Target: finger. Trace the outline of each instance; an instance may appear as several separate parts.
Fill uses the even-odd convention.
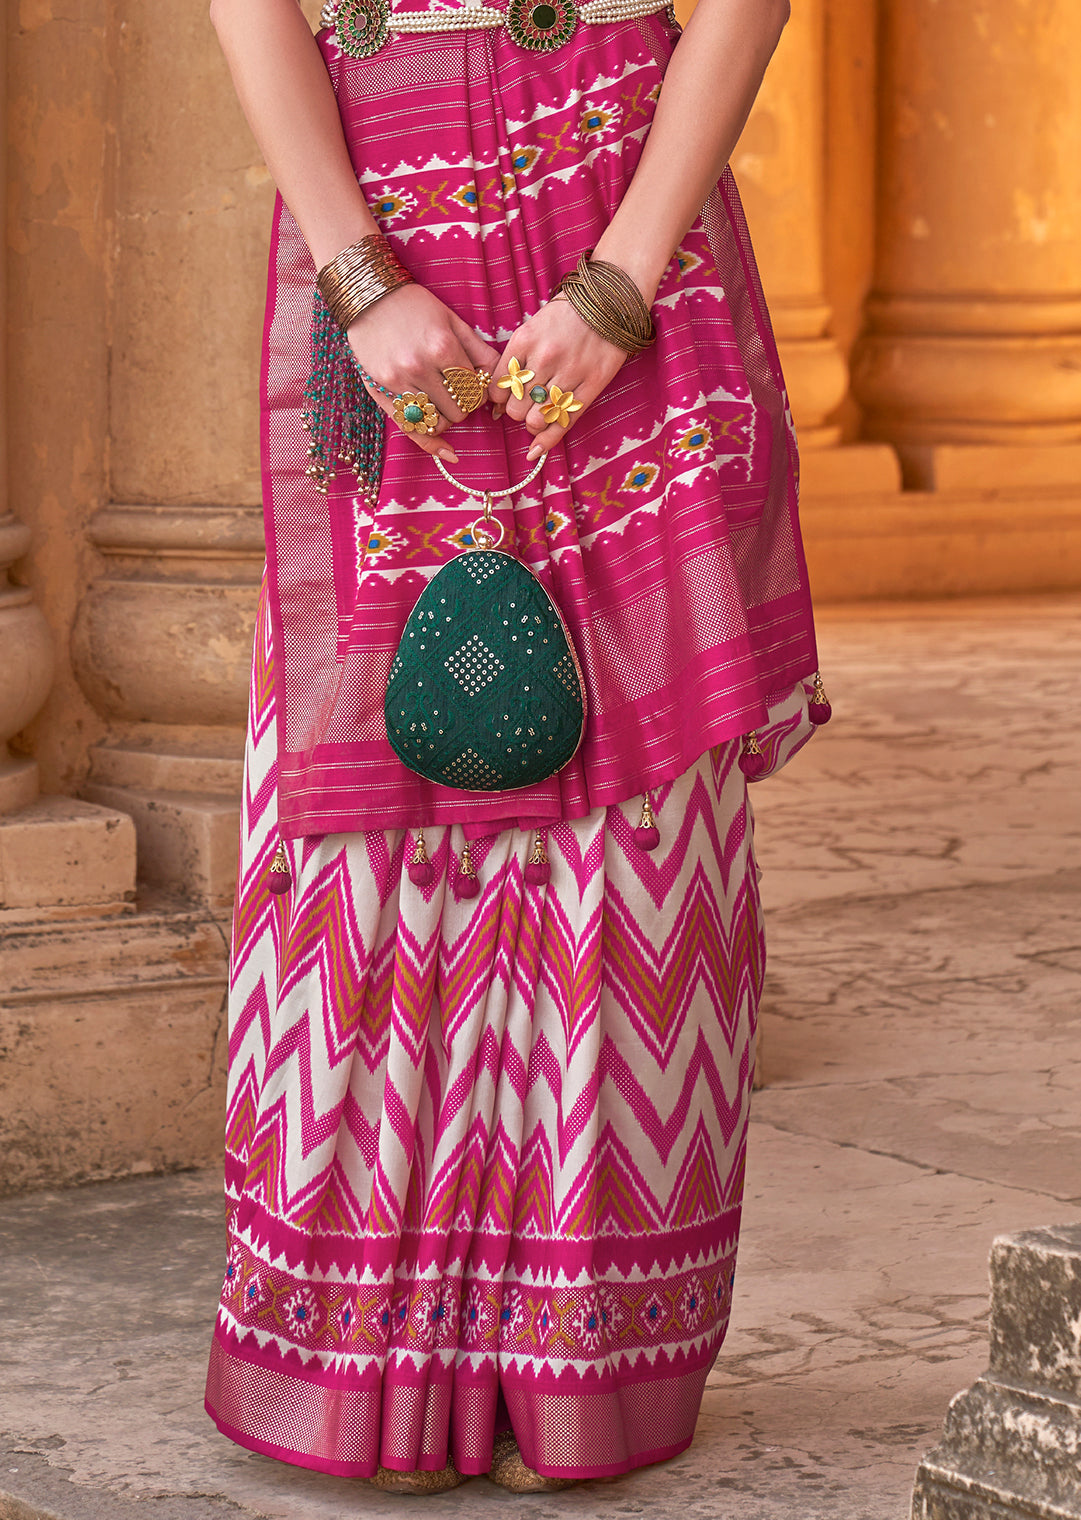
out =
[[[449,463],[457,463],[458,459],[452,443],[441,436],[448,431],[450,425],[446,418],[441,416],[438,420],[435,433],[411,432],[405,434],[414,445],[426,453],[439,456]],[[389,419],[391,424],[399,432],[406,432],[400,426],[395,418],[391,401],[380,394],[376,394],[374,398],[377,404]]]
[[[540,421],[540,427],[526,455],[528,461],[534,461],[543,453],[547,453],[566,436],[567,432],[586,411],[589,404],[599,392],[596,387],[584,386],[580,392],[569,391],[575,402],[581,402],[581,409],[570,413],[567,427],[557,421],[549,423],[544,419],[542,409],[537,406],[536,411]]]
[[[463,421],[466,414],[453,398],[445,386],[442,376],[431,377],[424,388],[424,392],[440,414],[442,421],[451,425]]]
[[[492,375],[500,357],[499,351],[483,339],[480,335],[455,313],[452,317],[452,326],[457,337],[468,357],[468,361],[472,367],[485,370]]]
[[[553,424],[545,427],[543,431],[536,437],[527,452],[526,459],[530,462],[535,461],[540,455],[548,452],[564,439],[568,430],[558,424]]]
[[[443,440],[438,433],[434,435],[418,434],[414,433],[409,436],[414,444],[425,453],[442,458],[447,463],[455,465],[458,461],[458,457],[449,440]]]
[[[455,349],[451,346],[441,357],[438,376],[429,377],[428,394],[438,410],[455,423],[462,421],[467,414],[455,401],[446,384],[444,376],[446,370],[455,368],[467,370],[474,373],[480,368],[490,374],[494,351],[475,334],[471,334],[467,326],[455,319],[455,338],[460,337],[459,328],[464,329],[464,339],[472,338],[472,342],[464,341]],[[484,360],[475,358],[476,353],[483,354]]]
[[[510,359],[517,356],[520,364],[524,363],[519,350],[525,351],[516,331],[500,354],[498,353],[490,371],[492,377],[489,389],[489,397],[494,409],[498,407],[500,414],[505,413],[512,394],[509,389],[500,385],[499,381],[510,374]]]
[[[568,416],[571,426],[600,393],[602,387],[584,378],[573,385],[559,387],[561,401],[570,401],[572,408]],[[524,420],[525,427],[538,438],[554,426],[560,434],[566,431],[560,424],[550,421],[544,411],[552,405],[550,387],[546,387],[549,391],[549,398],[531,406]]]

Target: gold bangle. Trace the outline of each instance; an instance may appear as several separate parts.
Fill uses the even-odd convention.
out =
[[[412,281],[412,277],[402,264],[385,235],[381,232],[369,235],[344,250],[317,273],[317,285],[334,320],[343,331],[367,308],[398,287]]]
[[[603,338],[633,356],[652,344],[657,336],[649,308],[634,281],[619,266],[590,258],[591,250],[581,257],[575,270],[563,278],[557,292],[570,302],[582,320]]]

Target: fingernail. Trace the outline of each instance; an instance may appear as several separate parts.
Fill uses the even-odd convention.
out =
[[[457,455],[452,449],[444,447],[437,451],[440,458],[449,463],[457,463],[458,459]]]
[[[538,443],[534,443],[528,451],[526,458],[529,462],[535,461],[544,451]]]

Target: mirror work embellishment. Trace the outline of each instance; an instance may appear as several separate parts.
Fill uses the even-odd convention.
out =
[[[335,21],[339,45],[344,53],[355,59],[364,59],[373,55],[381,49],[388,37],[389,6],[385,0],[341,0],[337,10]]]
[[[522,48],[534,52],[547,53],[564,45],[573,34],[577,20],[577,10],[574,0],[511,0],[507,15],[507,27],[513,41]]]

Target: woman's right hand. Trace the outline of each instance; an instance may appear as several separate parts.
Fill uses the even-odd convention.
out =
[[[350,325],[346,336],[362,369],[394,395],[424,391],[441,416],[435,434],[412,432],[407,435],[423,452],[438,455],[450,464],[458,461],[452,446],[442,435],[465,415],[446,390],[441,371],[453,366],[492,371],[500,355],[438,297],[417,282],[401,286],[375,302]],[[393,422],[392,399],[368,385],[368,392]]]

